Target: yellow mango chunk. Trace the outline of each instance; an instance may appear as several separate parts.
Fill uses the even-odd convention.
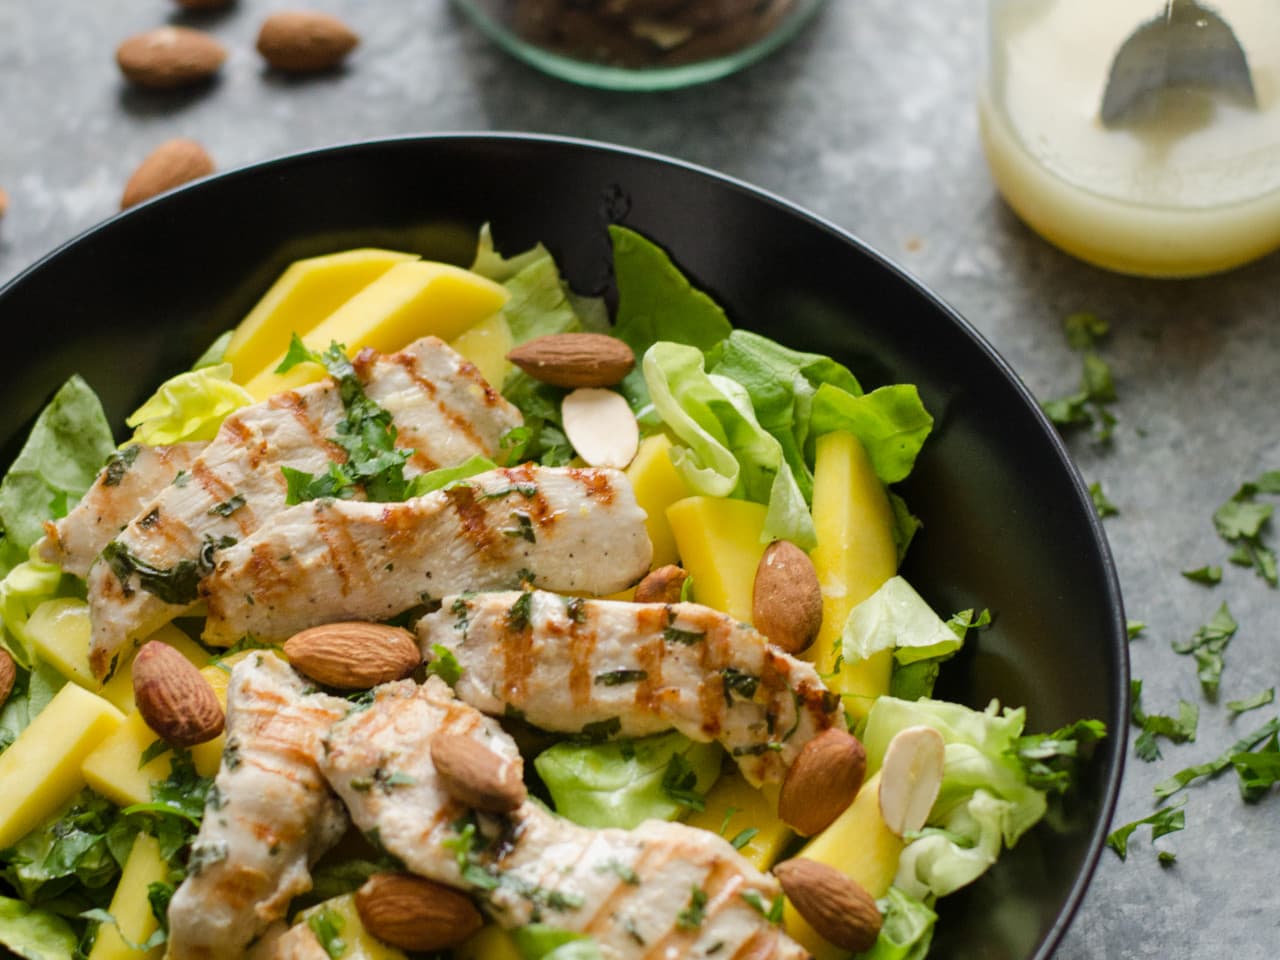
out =
[[[690,825],[718,833],[731,841],[750,828],[757,831],[738,851],[760,870],[767,871],[779,858],[793,835],[791,829],[777,817],[778,786],[769,785],[762,789],[754,788],[737,771],[722,775],[707,795],[704,810],[693,812],[685,821]]]
[[[139,833],[133,843],[108,909],[116,923],[101,923],[88,960],[158,960],[164,953],[164,946],[160,945],[148,951],[136,950],[127,943],[143,944],[159,927],[148,900],[148,885],[166,881],[169,868],[160,855],[159,845],[156,839],[144,833]]]
[[[751,622],[753,589],[756,570],[766,545],[761,540],[767,510],[764,505],[741,500],[696,496],[681,500],[668,507],[666,511],[682,566],[693,578],[693,595],[697,602],[721,611],[742,622]]]
[[[180,629],[172,624],[167,624],[149,636],[145,642],[156,641],[163,642],[175,648],[190,662],[199,669],[210,663],[211,655]],[[129,713],[134,707],[132,668],[132,656],[128,661],[118,667],[115,673],[107,683],[103,685],[99,693],[124,713]]]
[[[653,569],[678,562],[679,553],[666,511],[674,503],[689,496],[690,491],[670,460],[671,439],[665,434],[659,433],[646,438],[640,444],[635,457],[625,471],[632,484],[638,504],[647,513],[646,526],[653,548]]]
[[[507,375],[513,367],[505,358],[515,344],[507,321],[503,313],[496,313],[469,328],[451,342],[450,346],[461,355],[475,365],[485,380],[497,389],[501,389]]]
[[[26,625],[26,629],[40,659],[58,671],[62,676],[88,690],[97,691],[99,684],[89,666],[88,654],[91,632],[88,603],[76,598],[56,598],[41,603],[32,613]]]
[[[123,723],[83,760],[81,769],[86,782],[96,791],[121,806],[151,801],[151,784],[167,779],[172,770],[172,756],[169,752],[158,756],[139,769],[139,764],[143,754],[158,738],[138,713],[134,711],[126,716]],[[191,748],[192,761],[201,776],[213,776],[219,768],[225,737],[220,735],[214,739]],[[243,651],[221,661],[222,665],[212,664],[201,669],[202,676],[207,680],[225,709],[226,693],[231,667],[253,651]]]
[[[345,947],[342,953],[342,960],[406,960],[406,953],[374,937],[363,925],[355,905],[354,894],[345,894],[319,903],[301,912],[296,922],[304,925],[313,917],[327,911],[338,928],[338,934]]]
[[[80,771],[83,759],[122,723],[124,717],[110,703],[74,684],[67,683],[0,757],[0,849],[7,848],[54,813],[86,784]]]
[[[302,336],[362,289],[397,263],[419,259],[417,255],[373,248],[363,248],[299,260],[290,265],[237,326],[226,349],[224,360],[232,364],[232,380],[243,385],[265,369],[287,349],[293,331]]]
[[[840,672],[829,678],[838,657],[842,630],[851,610],[896,573],[897,558],[893,535],[892,514],[887,494],[859,441],[849,432],[832,432],[817,439],[812,513],[818,541],[811,555],[823,594],[823,621],[816,641],[803,656],[812,661],[833,691],[847,695],[843,700],[846,712],[857,721],[864,718],[875,698],[888,692],[892,669],[892,651],[885,651],[859,663],[843,663]]]
[[[425,261],[415,261],[396,264],[349,299],[302,337],[306,347],[322,353],[333,342],[344,344],[350,357],[366,346],[384,353],[395,352],[420,337],[434,335],[448,341],[501,309],[510,295],[504,287],[469,271],[448,264]],[[244,386],[256,401],[322,378],[324,371],[318,364],[303,363],[283,375],[273,372],[285,356],[283,350]]]
[[[509,933],[496,925],[489,924],[462,944],[455,948],[453,952],[454,960],[523,960],[523,956]]]

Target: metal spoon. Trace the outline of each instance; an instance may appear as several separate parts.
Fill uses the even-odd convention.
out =
[[[1227,93],[1256,108],[1256,97],[1246,54],[1230,26],[1219,14],[1193,0],[1166,0],[1163,13],[1142,25],[1125,40],[1113,60],[1101,107],[1101,119],[1105,126],[1114,127],[1153,113],[1159,101],[1158,94],[1165,89],[1180,86],[1205,87]]]

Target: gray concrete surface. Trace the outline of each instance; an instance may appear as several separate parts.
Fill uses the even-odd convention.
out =
[[[1280,680],[1276,593],[1243,569],[1230,568],[1216,589],[1188,583],[1178,571],[1226,560],[1210,515],[1241,481],[1280,465],[1280,256],[1215,279],[1155,283],[1109,275],[1061,255],[1022,226],[996,196],[978,145],[973,100],[982,36],[980,5],[958,1],[837,0],[794,44],[769,60],[725,82],[675,93],[641,96],[586,91],[539,75],[498,53],[443,0],[315,0],[314,6],[342,14],[365,38],[345,72],[306,81],[285,81],[264,72],[251,44],[262,15],[297,0],[242,0],[226,14],[187,19],[216,33],[233,51],[217,83],[195,94],[157,97],[126,89],[111,55],[118,40],[174,16],[165,0],[1,0],[0,5],[0,183],[11,195],[9,215],[0,223],[0,280],[6,280],[58,244],[115,210],[126,175],[157,142],[174,135],[196,136],[224,168],[330,142],[408,132],[495,129],[563,133],[643,147],[711,166],[771,189],[851,229],[925,281],[975,323],[1042,398],[1074,388],[1079,369],[1059,330],[1064,314],[1089,309],[1111,320],[1114,333],[1104,352],[1116,371],[1119,424],[1111,451],[1072,441],[1083,475],[1099,482],[1122,512],[1107,522],[1131,616],[1148,622],[1147,635],[1132,644],[1134,675],[1145,680],[1148,709],[1170,712],[1179,697],[1201,701],[1192,663],[1169,650],[1228,600],[1241,628],[1227,655],[1222,700],[1249,695]],[[1058,957],[1175,960],[1221,956],[1241,960],[1273,960],[1280,952],[1278,795],[1246,807],[1230,776],[1190,792],[1186,830],[1159,843],[1179,855],[1175,867],[1160,867],[1144,830],[1124,864],[1109,852]],[[1119,813],[1125,821],[1149,812],[1150,787],[1175,769],[1217,754],[1235,736],[1275,714],[1275,706],[1229,722],[1223,707],[1204,704],[1198,743],[1166,748],[1162,764],[1130,761]]]

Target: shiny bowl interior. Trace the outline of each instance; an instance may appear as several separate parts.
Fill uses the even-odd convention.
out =
[[[66,376],[79,371],[98,392],[122,437],[124,417],[163,379],[184,368],[221,332],[235,323],[290,260],[360,245],[400,248],[459,263],[469,262],[478,226],[489,221],[500,249],[510,252],[544,241],[581,292],[608,292],[611,276],[606,224],[619,221],[661,242],[684,269],[723,304],[736,324],[764,332],[798,348],[831,354],[851,367],[867,387],[902,381],[915,383],[938,422],[913,475],[899,490],[924,523],[902,571],[939,611],[989,607],[996,619],[944,673],[938,694],[979,707],[991,698],[1028,707],[1030,730],[1049,730],[1081,717],[1101,717],[1112,731],[1063,814],[1038,827],[978,883],[943,902],[932,958],[1046,959],[1065,930],[1095,866],[1118,790],[1123,759],[1128,673],[1124,619],[1115,570],[1087,492],[1055,433],[1015,374],[969,324],[928,290],[849,234],[773,196],[708,171],[657,156],[579,141],[518,135],[447,135],[361,143],[292,156],[219,175],[114,217],[57,250],[0,290],[0,325],[24,348],[0,383],[0,457],[10,463],[36,413]]]

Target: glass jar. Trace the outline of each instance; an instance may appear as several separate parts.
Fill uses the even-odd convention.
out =
[[[979,93],[979,118],[984,145],[994,180],[1012,208],[1036,231],[1069,253],[1108,269],[1148,276],[1195,276],[1234,267],[1280,247],[1280,0],[1167,0],[989,0],[988,64]],[[1174,22],[1186,29],[1164,63],[1185,65],[1154,85],[1134,71],[1152,62],[1133,60],[1134,47],[1118,62],[1120,48],[1140,30],[1148,30],[1136,41],[1164,51]],[[1103,120],[1103,101],[1109,96],[1108,120]]]
[[[547,73],[588,86],[639,91],[676,88],[719,78],[757,61],[792,37],[826,0],[454,0],[480,28],[508,52]]]

